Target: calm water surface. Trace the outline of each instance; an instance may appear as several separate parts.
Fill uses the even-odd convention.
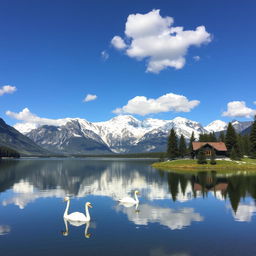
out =
[[[175,172],[163,172],[150,167],[151,160],[97,159],[23,159],[8,161],[0,161],[0,252],[2,256],[15,255],[120,255],[179,256],[211,256],[215,255],[250,256],[256,255],[256,176],[245,174],[237,174],[217,175],[214,171],[206,173],[199,172],[193,175],[183,175]],[[77,211],[84,212],[84,203],[90,201],[94,207],[90,211],[92,219],[88,225],[75,226],[64,222],[63,215],[66,205],[63,199],[68,194],[71,198],[70,212]],[[139,206],[127,207],[118,204],[117,199],[133,194],[136,189],[141,193]]]

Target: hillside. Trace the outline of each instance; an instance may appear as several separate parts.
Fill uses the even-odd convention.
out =
[[[3,146],[11,148],[17,151],[22,155],[46,155],[50,152],[46,150],[39,146],[30,139],[22,134],[14,128],[6,124],[4,120],[0,117],[0,146]]]

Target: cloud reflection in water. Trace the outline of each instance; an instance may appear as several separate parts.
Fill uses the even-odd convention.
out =
[[[157,206],[153,206],[148,204],[140,204],[138,211],[140,212],[136,213],[134,207],[126,208],[120,205],[116,206],[115,208],[117,212],[122,212],[127,215],[128,219],[132,222],[137,225],[147,225],[150,223],[158,223],[173,230],[180,229],[191,225],[193,221],[200,222],[204,220],[204,219],[200,214],[195,212],[193,208],[188,208],[174,209],[161,207]]]

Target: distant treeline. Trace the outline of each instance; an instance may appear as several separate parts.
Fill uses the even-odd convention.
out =
[[[19,158],[20,156],[19,152],[18,152],[15,150],[4,146],[0,146],[0,158],[5,157]]]

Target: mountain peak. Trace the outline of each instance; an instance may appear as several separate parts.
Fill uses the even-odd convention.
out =
[[[131,115],[119,115],[117,116],[113,117],[115,118],[110,119],[110,121],[125,121],[129,122],[130,121],[134,121],[138,122],[140,121]]]
[[[183,117],[175,117],[172,121],[176,123],[185,123],[189,121],[192,121],[188,119]]]
[[[227,123],[221,120],[216,120],[212,122],[211,123],[204,127],[208,132],[217,132],[225,130],[227,127]]]

